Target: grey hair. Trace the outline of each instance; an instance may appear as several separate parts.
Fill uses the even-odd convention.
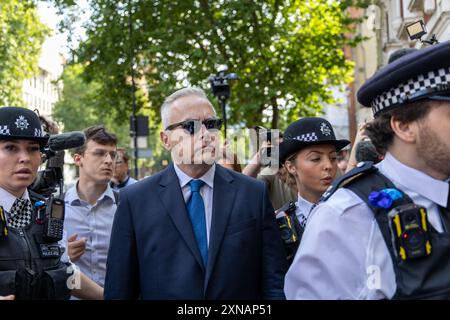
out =
[[[171,105],[178,99],[188,96],[197,96],[205,99],[209,101],[205,93],[201,88],[195,87],[188,87],[177,90],[173,93],[167,97],[165,99],[161,107],[161,118],[163,125],[164,129],[171,124],[169,122],[170,109]],[[214,111],[215,113],[214,107],[212,107]]]

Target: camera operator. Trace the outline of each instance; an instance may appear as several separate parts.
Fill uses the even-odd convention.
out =
[[[0,112],[0,239],[0,299],[68,299],[71,293],[69,285],[75,276],[80,289],[72,290],[72,294],[85,299],[101,299],[103,290],[83,274],[74,271],[70,263],[62,263],[60,259],[65,250],[57,241],[51,241],[45,237],[44,226],[45,217],[39,216],[36,204],[46,199],[28,189],[37,175],[38,168],[41,162],[41,150],[47,145],[48,137],[44,136],[38,116],[33,112],[25,108],[13,107],[1,107]]]

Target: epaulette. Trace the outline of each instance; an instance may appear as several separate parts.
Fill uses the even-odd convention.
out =
[[[322,196],[319,202],[325,201],[330,198],[332,194],[337,191],[340,187],[344,187],[346,185],[362,176],[363,176],[369,173],[373,173],[379,171],[374,165],[374,163],[370,161],[365,162],[359,162],[354,169],[341,176],[334,181],[332,185],[328,188]]]

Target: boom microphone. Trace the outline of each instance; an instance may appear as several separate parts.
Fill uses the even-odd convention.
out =
[[[86,139],[83,132],[75,131],[77,132],[69,132],[50,136],[48,143],[49,149],[53,151],[59,151],[67,149],[79,147],[84,145]]]

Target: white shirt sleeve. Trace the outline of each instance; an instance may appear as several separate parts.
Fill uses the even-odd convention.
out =
[[[390,288],[386,291],[391,292],[393,279],[395,292],[395,281],[392,266],[387,248],[382,246],[384,242],[372,213],[365,203],[349,190],[340,189],[326,202],[321,204],[314,209],[309,218],[299,248],[292,264],[286,275],[285,282],[285,294],[287,299],[379,299],[384,297],[383,290],[380,286],[372,287],[368,283],[372,270],[367,266],[377,259],[383,261],[383,271],[391,272],[386,281],[381,281],[383,277],[380,273],[380,281],[375,281],[375,284],[383,283]],[[375,244],[380,247],[381,253],[373,252]],[[391,264],[391,269],[385,266]],[[378,237],[374,242],[374,236]]]

